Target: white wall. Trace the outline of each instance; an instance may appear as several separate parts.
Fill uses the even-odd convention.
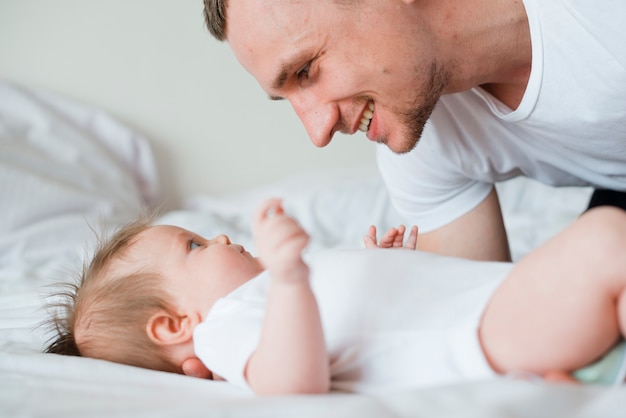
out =
[[[294,173],[316,169],[374,164],[374,146],[361,135],[352,137],[340,136],[328,147],[319,149],[312,145],[295,114],[287,102],[270,102],[255,80],[240,67],[227,45],[214,40],[205,29],[202,14],[202,0],[0,0],[0,76],[24,84],[48,89],[103,109],[152,140],[166,192],[175,199],[197,193],[224,195],[280,179]]]

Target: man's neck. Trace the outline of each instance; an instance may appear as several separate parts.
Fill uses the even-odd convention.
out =
[[[524,94],[530,73],[532,58],[529,26],[526,12],[521,0],[465,0],[461,2],[454,0],[425,0],[420,7],[425,7],[424,12],[433,16],[431,27],[436,33],[440,49],[444,54],[453,76],[445,93],[464,91],[476,86],[480,86],[510,108],[516,109]]]

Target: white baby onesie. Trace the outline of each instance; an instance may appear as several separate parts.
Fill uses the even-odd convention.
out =
[[[332,250],[309,254],[305,258],[311,269],[310,281],[318,302],[329,354],[333,390],[370,393],[479,379],[494,376],[483,355],[477,333],[480,317],[492,293],[511,269],[511,263],[478,262],[416,251],[392,249]],[[209,369],[236,385],[247,387],[244,371],[247,361],[258,344],[264,313],[269,274],[264,272],[215,303],[204,322],[195,328],[194,337],[196,354]]]

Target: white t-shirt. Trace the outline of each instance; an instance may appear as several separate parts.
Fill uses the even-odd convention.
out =
[[[626,191],[626,23],[626,0],[609,0],[597,2],[576,0],[524,0],[530,24],[532,47],[532,67],[528,85],[521,103],[514,112],[480,88],[442,97],[425,128],[422,138],[414,151],[398,156],[382,145],[378,148],[378,164],[395,206],[410,224],[418,224],[421,232],[427,232],[447,224],[477,206],[488,194],[493,183],[524,175],[553,186],[588,186]]]
[[[495,375],[485,360],[478,338],[477,331],[481,315],[492,293],[511,268],[510,263],[478,262],[415,251],[392,249],[364,249],[360,250],[332,250],[313,253],[305,256],[311,271],[310,282],[318,303],[330,359],[331,387],[336,390],[370,393],[488,378]],[[238,386],[247,387],[243,372],[247,362],[258,343],[264,314],[269,275],[264,272],[214,304],[204,322],[194,329],[195,354],[209,369]]]

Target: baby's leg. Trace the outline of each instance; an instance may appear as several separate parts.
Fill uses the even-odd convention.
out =
[[[592,362],[602,356],[626,332],[626,212],[620,209],[604,207],[594,209],[584,214],[571,226],[521,260],[514,268],[509,276],[495,292],[484,313],[480,329],[480,335],[485,353],[492,367],[498,372],[527,371],[542,375],[552,371],[573,371]]]

